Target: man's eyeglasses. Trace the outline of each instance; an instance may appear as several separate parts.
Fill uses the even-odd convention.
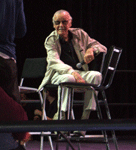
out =
[[[57,25],[58,25],[62,22],[63,25],[67,25],[70,19],[68,20],[58,21],[54,21],[54,24]]]

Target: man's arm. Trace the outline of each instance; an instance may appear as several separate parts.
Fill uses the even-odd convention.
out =
[[[26,25],[26,21],[25,17],[24,8],[23,1],[21,1],[23,0],[19,1],[15,4],[17,5],[16,10],[16,20],[15,33],[15,37],[18,38],[23,38],[21,37],[25,36],[27,29]]]

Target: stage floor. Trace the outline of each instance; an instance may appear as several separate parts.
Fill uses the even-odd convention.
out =
[[[122,137],[117,137],[118,145],[119,150],[136,150],[136,136],[120,136]],[[105,144],[101,142],[103,141],[102,140],[88,139],[86,140],[81,140],[80,143],[80,150],[106,150]],[[31,140],[33,141],[29,141],[26,146],[26,150],[40,150],[40,141],[38,140]],[[66,150],[68,144],[63,140],[59,142],[59,148],[57,149],[62,150]],[[42,150],[50,150],[50,146],[48,141],[46,138],[44,141],[44,149]],[[109,142],[110,150],[115,150],[115,147],[113,142],[111,138],[110,137]],[[77,142],[73,141],[72,140],[73,147],[74,145],[75,150],[79,150],[78,149],[79,144]],[[56,149],[56,142],[54,138],[53,141],[54,150]],[[70,150],[71,150],[70,146],[69,149]]]

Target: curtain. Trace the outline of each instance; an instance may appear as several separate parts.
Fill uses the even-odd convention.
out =
[[[18,63],[19,70],[21,73],[21,68],[25,58],[28,57],[39,57],[46,56],[46,52],[43,45],[45,39],[50,33],[53,29],[52,22],[52,17],[55,12],[60,9],[64,9],[68,10],[73,18],[73,27],[77,27],[82,28],[93,38],[97,40],[108,48],[112,45],[123,48],[123,52],[117,70],[124,70],[124,72],[116,72],[111,88],[107,91],[108,99],[109,97],[109,102],[114,103],[135,103],[135,99],[136,95],[135,93],[136,85],[136,79],[135,81],[136,75],[135,71],[136,65],[136,28],[136,0],[112,0],[114,1],[108,0],[52,0],[54,1],[48,0],[24,0],[24,5],[28,30],[27,34],[23,40],[16,42],[18,43],[17,47],[17,51]]]

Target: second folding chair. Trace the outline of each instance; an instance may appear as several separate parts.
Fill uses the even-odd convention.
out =
[[[41,104],[42,114],[42,120],[47,120],[46,112],[45,107],[45,102],[43,98],[42,91],[43,89],[39,91],[38,92],[38,88],[31,86],[27,86],[30,85],[34,85],[34,83],[37,81],[35,80],[43,79],[44,75],[45,75],[46,67],[46,58],[44,57],[42,58],[28,58],[26,59],[24,64],[22,73],[21,80],[19,88],[20,93],[27,94],[34,93],[38,94],[38,100],[32,99],[28,100],[28,99],[20,101],[23,103],[39,103]],[[50,132],[30,132],[30,134],[35,135],[40,135],[40,150],[43,150],[43,146],[44,136],[48,136],[49,141],[51,149],[52,150],[54,149],[53,146],[52,140],[50,134],[52,133]],[[31,82],[35,82],[33,83]]]

